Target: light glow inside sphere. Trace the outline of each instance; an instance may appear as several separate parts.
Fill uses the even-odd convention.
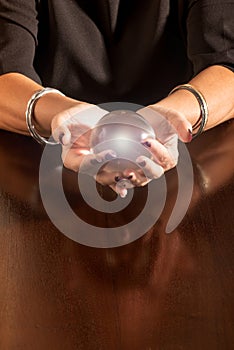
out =
[[[116,110],[107,114],[102,118],[100,120],[92,131],[90,142],[91,151],[96,154],[106,150],[112,150],[116,153],[117,157],[134,162],[138,156],[143,155],[151,158],[151,152],[141,145],[142,141],[148,138],[155,138],[154,130],[144,118],[135,112],[128,110]]]

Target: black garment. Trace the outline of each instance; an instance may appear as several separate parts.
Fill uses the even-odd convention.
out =
[[[192,76],[208,66],[216,64],[223,64],[234,70],[234,0],[115,0],[0,0],[0,74],[8,72],[19,72],[47,86],[58,88],[68,96],[94,103],[113,101],[125,101],[143,104],[153,103],[167,95],[171,88],[180,83],[187,82]]]

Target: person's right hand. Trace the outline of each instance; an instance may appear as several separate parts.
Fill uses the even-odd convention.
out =
[[[109,186],[121,196],[125,196],[126,188],[115,189],[115,173],[111,172],[106,165],[110,160],[114,159],[116,155],[113,150],[108,149],[98,154],[93,154],[90,148],[90,137],[92,129],[104,115],[108,113],[108,112],[95,105],[85,103],[81,103],[76,106],[59,113],[54,117],[51,124],[52,134],[55,140],[59,142],[62,146],[62,159],[65,167],[76,172],[80,171],[81,172],[93,176],[98,183]]]
[[[74,171],[79,171],[81,164],[84,171],[90,169],[95,162],[102,162],[108,150],[103,154],[95,155],[90,152],[90,146],[89,148],[91,130],[95,125],[107,112],[104,110],[94,105],[86,103],[80,103],[76,106],[58,113],[52,120],[51,126],[53,138],[62,145],[62,158],[64,166]]]

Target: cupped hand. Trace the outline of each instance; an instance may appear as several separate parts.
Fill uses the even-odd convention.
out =
[[[178,152],[178,138],[184,142],[190,142],[192,139],[192,126],[183,115],[174,110],[154,105],[139,109],[137,113],[144,117],[153,128],[155,132],[156,137],[155,139],[149,138],[143,140],[142,145],[150,151],[152,157],[148,157],[141,155],[136,160],[137,168],[126,168],[119,177],[117,183],[111,187],[117,192],[119,191],[123,184],[126,188],[126,183],[123,181],[121,185],[121,180],[128,178],[128,188],[133,187],[143,186],[150,182],[152,179],[156,179],[163,175],[167,171],[173,168],[177,165],[179,155]],[[125,189],[125,196],[127,193],[127,189]]]
[[[151,152],[151,158],[141,155],[137,158],[135,163],[116,159],[116,155],[114,151],[110,149],[97,154],[93,154],[89,147],[91,131],[100,119],[109,112],[102,109],[97,106],[86,103],[81,103],[76,106],[57,114],[53,119],[51,125],[53,137],[62,144],[62,157],[64,166],[72,170],[82,172],[91,175],[101,184],[109,186],[122,197],[125,197],[129,188],[143,186],[153,179],[159,178],[166,171],[176,166],[178,159],[178,137],[185,142],[191,141],[192,137],[190,130],[191,126],[183,116],[174,111],[170,111],[160,107],[150,106],[141,109],[137,112],[142,116],[150,123],[154,130],[156,135],[156,139],[145,139],[142,143],[142,147],[146,147]]]
[[[59,113],[54,117],[51,124],[52,134],[55,140],[59,142],[62,146],[62,158],[64,166],[74,171],[79,171],[80,166],[86,156],[87,156],[87,161],[97,158],[98,161],[100,161],[99,155],[96,156],[91,154],[89,144],[91,130],[95,125],[107,112],[100,108],[94,105],[86,103],[79,103],[77,106],[70,108]],[[90,162],[91,167],[92,162]]]
[[[92,130],[101,118],[109,112],[98,107],[98,106],[86,103],[80,103],[76,106],[61,112],[54,117],[51,124],[52,134],[55,140],[59,142],[62,146],[62,158],[64,166],[69,169],[78,172],[78,171],[94,177],[96,181],[103,185],[107,185],[123,197],[126,195],[126,189],[121,187],[116,190],[115,185],[115,177],[118,175],[111,168],[109,164],[117,156],[113,150],[108,149],[98,154],[93,154],[90,148],[90,138]]]
[[[138,157],[137,162],[143,164],[142,168],[149,179],[158,178],[166,171],[173,168],[177,165],[179,155],[178,152],[178,138],[184,142],[190,142],[192,139],[191,125],[184,116],[176,111],[163,108],[156,105],[152,105],[141,109],[137,112],[146,119],[148,123],[152,126],[155,132],[156,138],[152,139],[148,138],[144,140],[142,144],[150,151],[152,155],[151,159],[143,156]]]

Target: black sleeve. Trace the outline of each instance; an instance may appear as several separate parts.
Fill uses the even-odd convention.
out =
[[[187,35],[188,55],[193,64],[195,75],[207,67],[213,65],[223,65],[234,71],[234,0],[190,0],[187,18]]]
[[[36,47],[37,45],[37,29],[38,25],[37,16],[37,5],[35,0],[0,0],[0,74],[11,72],[16,72],[21,73],[34,80],[40,83],[40,79],[34,69],[33,65]]]

